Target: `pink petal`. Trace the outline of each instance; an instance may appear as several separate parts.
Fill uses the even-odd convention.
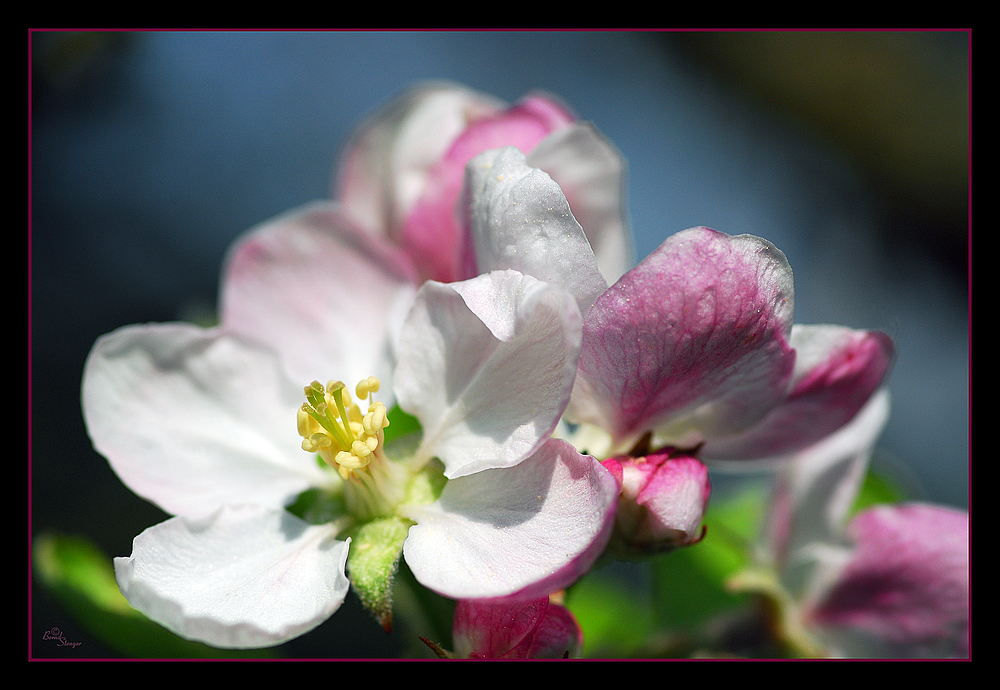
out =
[[[344,204],[349,214],[369,232],[385,236],[398,243],[403,220],[426,189],[430,172],[444,156],[457,138],[471,123],[496,113],[505,107],[501,101],[457,85],[446,83],[429,83],[413,88],[374,114],[357,130],[340,163],[334,197]]]
[[[711,487],[707,467],[695,458],[669,450],[664,450],[641,457],[619,457],[606,460],[602,463],[619,481],[622,488],[618,504],[615,532],[610,546],[626,557],[643,556],[695,543],[702,538],[701,522],[711,493]]]
[[[706,466],[693,457],[680,456],[665,459],[650,477],[636,499],[637,504],[648,509],[648,523],[637,536],[649,540],[670,540],[677,544],[691,543],[700,538],[702,518],[711,493],[711,486]],[[654,454],[651,458],[655,462],[659,457]]]
[[[793,327],[791,342],[796,351],[797,357],[791,392],[783,403],[777,406],[760,422],[746,432],[734,437],[707,441],[702,456],[710,460],[750,460],[774,457],[796,452],[817,442],[849,422],[882,384],[888,374],[894,353],[894,346],[887,334],[871,331],[858,331],[838,326],[798,326]]]
[[[967,512],[939,506],[909,504],[873,508],[857,515],[847,529],[856,546],[853,556],[833,588],[812,612],[811,620],[829,631],[845,633],[839,638],[849,645],[848,635],[879,641],[876,655],[907,656],[967,656],[969,651],[969,526]]]
[[[250,231],[233,246],[224,274],[221,301],[223,327],[253,338],[277,350],[294,381],[304,386],[313,381],[344,380],[351,387],[360,379],[373,375],[381,377],[391,391],[391,337],[394,322],[398,326],[415,290],[417,278],[404,254],[357,229],[335,203],[319,202],[293,211]]]
[[[403,547],[406,560],[420,584],[449,597],[460,599],[482,599],[516,595],[520,599],[540,598],[567,586],[589,570],[606,545],[613,526],[618,487],[613,477],[592,457],[579,455],[568,442],[551,439],[533,456],[513,468],[490,470],[448,481],[439,500],[432,505],[406,507],[407,516],[416,521]]]
[[[707,228],[695,228],[675,234],[601,296],[587,315],[577,385],[568,414],[573,420],[602,425],[619,443],[657,427],[668,443],[693,446],[706,439],[742,431],[758,421],[785,397],[794,364],[794,353],[786,340],[791,327],[793,291],[791,270],[783,254],[767,241],[748,235],[732,237]]]
[[[400,242],[414,259],[425,278],[448,282],[466,278],[463,221],[458,203],[461,196],[465,167],[470,160],[485,151],[511,145],[525,152],[530,151],[550,133],[571,123],[573,117],[552,101],[539,97],[530,97],[497,115],[483,118],[469,125],[435,167],[429,171],[425,190],[406,217]]]

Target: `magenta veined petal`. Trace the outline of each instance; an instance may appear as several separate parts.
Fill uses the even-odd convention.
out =
[[[519,599],[461,600],[456,605],[453,628],[456,658],[499,658],[510,659],[563,658],[575,656],[582,646],[583,638],[582,632],[574,617],[565,607],[550,602],[548,596],[525,601]]]
[[[810,619],[846,645],[845,653],[851,654],[850,636],[861,636],[876,640],[880,654],[917,657],[940,656],[967,656],[969,652],[969,514],[952,508],[921,504],[904,504],[897,506],[880,506],[859,513],[848,526],[848,534],[856,545],[852,557],[833,586],[811,612]]]
[[[573,420],[601,425],[619,442],[656,428],[668,442],[695,445],[709,438],[731,434],[751,427],[786,396],[796,357],[788,341],[792,323],[793,289],[791,268],[781,251],[765,240],[747,235],[733,237],[707,228],[695,228],[672,235],[655,251],[597,299],[586,318],[579,373],[569,413]]]
[[[887,378],[894,355],[894,344],[886,334],[875,331],[859,331],[840,326],[796,326],[792,330],[791,343],[796,352],[796,367],[790,392],[784,401],[778,405],[760,422],[745,433],[729,438],[709,440],[703,449],[703,458],[714,461],[730,460],[743,461],[777,457],[799,451],[816,443],[850,422]]]

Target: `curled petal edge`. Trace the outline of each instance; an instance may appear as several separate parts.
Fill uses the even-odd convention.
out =
[[[242,649],[274,646],[304,634],[329,618],[342,604],[350,587],[345,570],[350,541],[337,541],[330,525],[311,526],[286,512],[247,507],[223,507],[211,517],[194,520],[177,517],[150,528],[135,538],[131,557],[114,559],[117,583],[130,604],[150,618],[184,638],[200,641],[216,647]]]

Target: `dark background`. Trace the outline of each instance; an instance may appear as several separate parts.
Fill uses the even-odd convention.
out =
[[[360,119],[416,81],[445,78],[512,101],[534,88],[557,94],[612,139],[629,161],[628,206],[638,259],[670,234],[695,224],[768,238],[786,253],[796,274],[796,321],[887,330],[900,350],[890,382],[894,412],[879,449],[877,464],[905,484],[915,498],[968,506],[969,297],[968,274],[969,32],[305,32],[31,32],[29,368],[29,535],[50,531],[87,535],[110,555],[129,555],[133,536],[166,516],[128,491],[89,444],[80,414],[79,387],[84,359],[97,336],[128,323],[190,319],[213,312],[225,249],[242,231],[292,207],[329,195],[331,171],[344,140]],[[387,638],[352,598],[328,623],[286,647],[289,656],[392,656],[401,650],[398,634]],[[74,658],[112,656],[37,587],[31,590],[30,655]],[[55,626],[81,645],[66,651],[43,643],[41,632]]]

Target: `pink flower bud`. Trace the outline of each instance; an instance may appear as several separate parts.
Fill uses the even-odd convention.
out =
[[[637,457],[622,456],[606,460],[602,463],[615,477],[621,486],[614,534],[609,549],[618,556],[640,556],[697,543],[704,534],[701,522],[711,491],[707,468],[697,458],[667,448],[647,456]]]
[[[565,658],[577,656],[583,643],[582,632],[573,615],[564,607],[550,602],[547,597],[528,600],[497,599],[485,600],[460,600],[456,607],[453,626],[453,638],[456,658],[493,658],[518,659],[541,658]]]

